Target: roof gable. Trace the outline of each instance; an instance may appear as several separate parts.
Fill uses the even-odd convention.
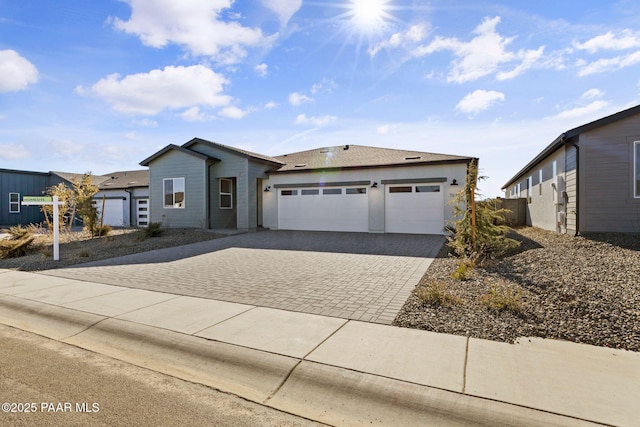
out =
[[[284,164],[276,173],[322,169],[346,168],[381,167],[388,166],[405,166],[440,163],[468,162],[473,158],[469,157],[423,152],[354,145],[344,145],[315,149],[275,157]]]
[[[148,166],[153,161],[159,158],[168,152],[174,150],[205,160],[210,160],[215,162],[219,162],[220,160],[214,157],[210,156],[191,150],[172,144],[170,144],[165,147],[139,163],[142,166]]]
[[[248,151],[206,140],[199,138],[194,138],[181,146],[183,147],[181,148],[190,149],[195,145],[198,144],[203,144],[213,148],[218,149],[250,159],[270,163],[276,165],[282,165],[283,163],[277,159],[272,157]]]

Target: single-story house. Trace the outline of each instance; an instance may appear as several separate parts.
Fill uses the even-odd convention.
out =
[[[93,198],[98,211],[99,219],[104,211],[103,223],[112,226],[135,227],[147,227],[149,220],[148,206],[149,202],[149,171],[145,170],[139,170],[114,172],[102,176],[103,180],[98,183],[98,192]]]
[[[326,147],[273,157],[258,154],[198,138],[194,138],[182,146],[168,145],[139,164],[149,167],[149,203],[151,222],[161,222],[167,227],[227,228],[251,230],[261,227],[272,229],[363,232],[382,233],[444,234],[444,226],[452,219],[452,207],[446,203],[454,198],[466,180],[468,164],[474,159],[469,157],[354,145]]]
[[[561,233],[610,232],[640,232],[640,105],[572,129],[563,133],[502,186],[506,198],[525,198],[527,202],[527,224]]]
[[[92,182],[99,187],[99,192],[93,197],[97,207],[101,212],[104,195],[105,207],[104,224],[115,226],[146,226],[148,195],[148,171],[144,170],[116,172],[104,175],[91,175]],[[63,183],[72,188],[73,178],[80,179],[82,174],[53,171],[47,172],[38,172],[4,169],[0,169],[0,225],[6,226],[34,224],[45,222],[44,217],[39,206],[21,206],[23,196],[43,196],[49,187]]]

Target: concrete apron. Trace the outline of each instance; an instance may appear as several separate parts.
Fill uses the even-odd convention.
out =
[[[639,417],[635,400],[640,390],[640,354],[599,348],[587,358],[580,357],[575,344],[568,344],[571,358],[560,366],[553,352],[567,344],[538,339],[519,346],[317,316],[291,318],[295,324],[303,320],[323,320],[314,343],[299,341],[290,336],[285,346],[269,348],[278,338],[268,333],[254,349],[247,331],[251,325],[239,308],[229,325],[237,331],[231,335],[227,328],[210,327],[194,335],[193,331],[203,325],[187,327],[188,332],[179,332],[125,320],[6,295],[0,297],[0,323],[44,336],[176,377],[209,386],[287,412],[331,425],[492,425],[633,425]],[[608,399],[610,389],[600,394],[596,383],[590,385],[583,369],[599,369],[595,379],[607,383],[606,373],[624,372],[624,378],[608,382],[619,389]],[[590,357],[601,350],[616,356],[611,363]],[[256,311],[253,320],[264,328],[264,318]],[[277,322],[291,323],[283,311]],[[311,322],[304,326],[313,333],[315,325]],[[277,313],[263,312],[268,317]],[[552,343],[551,350],[543,344]]]

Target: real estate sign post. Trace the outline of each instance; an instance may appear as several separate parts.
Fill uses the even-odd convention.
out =
[[[59,205],[65,205],[65,202],[60,202],[58,196],[24,196],[21,204],[25,206],[42,205],[53,205],[53,260],[58,262],[59,258]]]

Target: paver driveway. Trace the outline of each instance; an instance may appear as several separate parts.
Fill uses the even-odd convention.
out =
[[[290,231],[265,231],[230,236],[214,240],[78,265],[69,268],[45,271],[44,274],[102,283],[281,309],[381,323],[390,324],[428,267],[445,240],[440,236]]]

